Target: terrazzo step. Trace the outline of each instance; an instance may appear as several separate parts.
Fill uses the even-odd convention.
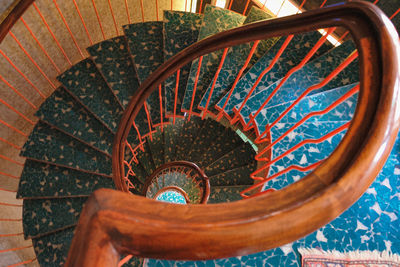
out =
[[[209,5],[206,5],[204,15],[203,23],[199,34],[198,41],[217,33],[240,26],[244,23],[245,17],[235,12]],[[198,77],[198,82],[196,85],[196,90],[193,105],[193,112],[198,113],[202,112],[197,107],[214,76],[216,70],[217,70],[223,51],[220,50],[203,56]],[[199,63],[199,59],[195,59],[192,63],[183,101],[182,108],[183,111],[188,112],[190,108],[197,75],[197,71]]]
[[[94,191],[101,188],[114,188],[114,184],[112,178],[81,172],[76,170],[53,165],[28,159],[25,162],[24,168],[21,175],[17,194],[17,198],[40,198],[82,196],[89,196]]]
[[[254,171],[255,171],[257,166],[257,162],[253,160],[254,161],[246,165],[236,168],[232,168],[225,172],[219,173],[213,176],[209,176],[210,183],[211,187],[214,186],[222,186],[245,185],[252,185],[254,182],[254,180],[250,178],[250,174]]]
[[[301,61],[318,41],[321,37],[320,32],[311,32],[309,33],[295,35],[286,48],[284,53],[280,57],[271,69],[260,81],[252,95],[254,95],[263,90],[283,77],[291,69],[300,63]],[[235,87],[231,96],[224,109],[223,108],[228,98],[228,93],[223,96],[218,102],[216,106],[217,110],[223,110],[227,115],[232,116],[233,114],[233,108],[237,105],[241,104],[255,83],[261,73],[270,65],[285,41],[285,37],[278,40],[271,49],[253,65],[239,81]],[[333,47],[332,45],[324,43],[315,54],[313,58],[315,58],[323,54]]]
[[[73,236],[75,227],[71,227],[51,234],[32,239],[32,243],[36,254],[37,260],[40,265],[41,266],[45,267],[64,266],[67,259],[69,249]]]
[[[88,51],[96,66],[103,76],[120,103],[126,108],[132,96],[138,89],[140,85],[137,76],[128,48],[126,41],[124,36],[119,36],[98,43],[87,48]]]
[[[306,97],[298,103],[281,119],[276,123],[296,123],[312,112],[321,111],[327,108],[332,104],[354,88],[359,83],[355,83],[323,92],[322,92]],[[308,119],[307,122],[316,121],[323,121],[327,122],[332,121],[349,121],[352,119],[357,103],[358,93],[355,93],[326,114],[318,116],[314,116]],[[262,116],[257,116],[256,121],[257,128],[260,130],[264,129],[269,124],[274,123],[277,118],[288,108],[292,105],[294,101],[288,102],[274,106],[267,109],[263,112]]]
[[[253,43],[244,43],[246,44],[237,45],[230,48],[229,49],[220,72],[215,83],[210,101],[207,109],[212,112],[216,113],[214,106],[220,99],[224,95],[229,91],[241,69],[245,63],[253,45]],[[248,69],[264,55],[279,39],[279,37],[260,41],[246,69]],[[273,14],[253,6],[250,10],[243,24],[244,25],[259,21],[274,18]],[[203,110],[206,106],[215,78],[214,76],[198,107]]]
[[[143,185],[148,177],[148,175],[146,171],[142,165],[140,163],[138,164],[133,163],[132,166],[132,170],[135,174],[133,180],[139,180],[134,183],[138,184],[140,184],[139,183]],[[129,170],[126,170],[126,174],[127,172]],[[139,187],[142,188],[142,186]]]
[[[200,162],[203,157],[204,152],[205,153],[218,137],[223,135],[226,129],[223,125],[211,119],[207,119],[201,130],[197,136],[194,140],[190,149],[187,153],[187,158],[188,156],[189,161],[196,163]],[[217,158],[212,157],[215,159]]]
[[[150,149],[149,144],[148,144],[150,140],[149,140],[143,144],[144,151],[138,150],[138,153],[137,158],[140,163],[141,167],[142,165],[143,167],[146,172],[148,176],[152,174],[155,169],[155,165],[152,159],[152,155]]]
[[[238,146],[213,162],[213,163],[207,166],[204,170],[207,176],[210,177],[229,171],[229,170],[238,168],[243,166],[247,166],[249,163],[253,162],[255,157],[256,153],[250,143],[244,142]]]
[[[164,133],[163,131],[162,133],[160,128],[158,128],[157,131],[152,134],[152,140],[148,139],[147,137],[149,147],[151,152],[153,163],[154,161],[155,168],[157,168],[165,163],[164,158]]]
[[[183,128],[184,123],[185,123],[184,119],[179,119],[178,117],[175,122],[175,124],[171,123],[170,124],[165,126],[164,129],[164,163],[172,162],[173,161],[177,160],[177,144],[178,142],[181,137],[180,135]]]
[[[91,59],[85,59],[71,67],[71,68],[59,76],[57,78],[69,92],[75,96],[77,100],[81,102],[85,106],[111,130],[115,132],[117,128],[120,119],[123,113],[123,109],[113,93]]]
[[[88,144],[106,153],[111,154],[112,152],[113,133],[99,121],[79,103],[63,88],[59,87],[50,97],[48,97],[35,114],[39,119],[48,123],[67,133],[72,135],[83,142]]]
[[[249,187],[249,185],[239,185],[237,186],[212,186],[210,189],[210,194],[209,199],[207,203],[209,204],[220,203],[230,202],[242,200],[242,198],[239,193]]]
[[[163,33],[164,39],[164,62],[179,52],[197,41],[203,18],[202,14],[188,12],[174,11],[164,11],[164,24]],[[168,78],[164,83],[165,95],[165,107],[167,116],[173,116],[175,103],[175,95],[177,74],[175,73]],[[191,62],[180,69],[176,108],[175,114],[183,117],[184,113],[181,111],[181,107],[191,66]]]
[[[34,199],[25,199],[23,203],[23,220],[24,238],[33,238],[50,233],[54,232],[58,230],[67,228],[77,224],[82,208],[88,197],[71,197],[67,198]]]
[[[22,149],[20,155],[27,158],[60,165],[97,174],[112,175],[111,158],[100,152],[59,131],[45,123],[39,121],[36,125]]]
[[[272,151],[271,161],[274,161],[269,169],[269,177],[284,170],[288,167],[294,165],[303,167],[307,167],[328,157],[338,145],[346,132],[346,130],[343,131],[326,140],[316,144],[306,144],[275,162],[274,159],[282,155],[296,145],[305,140],[309,140],[318,139],[330,133],[346,123],[347,122],[319,122],[317,121],[305,123],[291,132],[290,134],[273,146]],[[271,188],[273,184],[273,188],[280,189],[276,186],[284,186],[283,181],[292,183],[300,179],[309,172],[304,172],[293,170],[281,176],[266,183],[266,188]],[[295,124],[291,123],[287,123],[279,127],[273,127],[271,130],[271,140],[274,141]]]
[[[136,23],[123,26],[123,29],[128,42],[129,50],[133,60],[139,82],[141,83],[164,62],[163,49],[163,22],[154,21],[150,22]],[[149,104],[152,123],[153,127],[161,122],[160,111],[160,102],[158,92],[158,90],[151,94],[147,100],[148,105]]]
[[[228,127],[224,132],[215,137],[211,144],[204,152],[198,161],[199,165],[204,167],[208,166],[219,159],[224,155],[228,153],[240,145],[243,141],[239,135],[232,129]]]
[[[303,68],[296,72],[288,79],[271,99],[264,109],[286,102],[294,100],[306,90],[310,87],[321,82],[349,56],[355,49],[354,43],[352,41],[348,41],[333,49],[305,65]],[[359,81],[359,75],[358,60],[356,59],[346,68],[342,71],[326,85],[319,89],[309,93],[309,95],[354,83]],[[255,112],[268,97],[273,90],[278,86],[279,82],[278,80],[277,82],[256,94],[251,97],[241,111],[240,115],[244,123],[248,123],[250,113]],[[236,109],[240,108],[236,105]]]
[[[130,192],[137,195],[142,195],[143,185],[142,179],[143,179],[147,178],[145,176],[140,179],[136,176],[137,174],[135,171],[135,175],[129,175],[128,179],[129,179],[128,187]]]
[[[180,132],[178,142],[174,145],[172,145],[176,147],[175,150],[176,155],[175,160],[187,160],[187,155],[194,140],[199,133],[202,128],[205,121],[200,118],[196,117],[192,117],[189,121],[185,121],[185,122]]]

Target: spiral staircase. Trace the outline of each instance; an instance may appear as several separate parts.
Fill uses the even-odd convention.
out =
[[[79,266],[98,257],[88,253],[100,234],[92,233],[91,215],[111,210],[109,225],[116,214],[128,222],[147,222],[147,233],[137,224],[136,243],[125,237],[119,224],[109,239],[125,240],[117,254],[120,266],[300,266],[299,247],[341,251],[368,250],[400,252],[400,141],[396,138],[399,124],[397,53],[372,64],[374,43],[368,47],[368,26],[359,24],[360,33],[333,23],[359,13],[366,17],[383,16],[368,4],[357,10],[356,5],[342,8],[336,1],[303,1],[298,3],[296,12],[316,9],[303,17],[274,20],[275,14],[265,7],[266,2],[230,0],[221,8],[205,2],[173,1],[128,1],[39,0],[35,1],[16,1],[3,15],[0,50],[2,63],[0,161],[1,190],[2,196],[0,266]],[[265,219],[255,211],[241,220],[227,213],[235,209],[245,211],[250,206],[271,218],[282,211],[304,207],[270,228],[278,235],[269,238],[254,221]],[[374,2],[390,19],[398,30],[400,2],[381,0]],[[386,18],[381,20],[395,42],[376,45],[379,51],[398,49],[398,37]],[[330,193],[328,189],[338,184],[343,186],[332,191],[344,194],[329,198],[328,205],[306,206]],[[374,71],[382,77],[384,86],[376,89],[377,82],[367,76]],[[250,224],[251,235],[227,227]],[[217,238],[229,240],[237,237],[232,247],[222,247]],[[357,164],[366,161],[363,171],[344,171]],[[116,189],[125,193],[101,190],[89,198],[93,191],[101,188]],[[184,204],[180,205],[146,200],[142,197]],[[195,227],[198,237],[184,227]],[[319,13],[318,8],[330,6],[325,13]],[[351,184],[339,180],[350,175]],[[373,117],[374,108],[384,114]],[[228,234],[217,236],[219,227]],[[331,36],[337,36],[335,43],[326,40]],[[325,17],[332,24],[316,21]],[[284,26],[292,29],[293,33],[283,31]],[[207,228],[210,235],[201,238]],[[298,26],[303,18],[306,27]],[[189,249],[190,241],[198,245]],[[204,205],[227,202],[234,204]]]

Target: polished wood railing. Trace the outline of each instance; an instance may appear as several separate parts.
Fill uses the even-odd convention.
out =
[[[370,3],[352,2],[347,4],[321,9],[293,16],[256,23],[218,34],[193,45],[166,62],[146,80],[131,101],[122,119],[114,142],[113,159],[113,176],[118,189],[124,189],[124,145],[131,126],[142,105],[152,92],[158,89],[159,85],[184,65],[205,54],[241,43],[335,26],[343,26],[349,30],[357,46],[360,65],[360,90],[357,109],[344,138],[334,152],[309,175],[281,190],[246,200],[227,204],[207,205],[171,205],[116,191],[102,189],[94,193],[83,210],[71,247],[66,266],[116,266],[121,254],[153,258],[184,260],[199,260],[244,255],[262,251],[291,242],[314,231],[339,215],[359,198],[372,182],[383,166],[395,141],[400,124],[399,87],[399,46],[397,32],[387,17],[377,8]]]

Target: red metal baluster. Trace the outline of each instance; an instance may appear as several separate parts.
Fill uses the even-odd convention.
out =
[[[61,10],[58,5],[56,0],[53,0],[53,2],[61,18],[69,33],[74,43],[80,54],[83,60],[85,57],[75,38],[75,37],[72,32],[61,11]]]
[[[20,250],[22,249],[31,248],[32,246],[33,245],[29,245],[27,246],[19,247],[8,249],[0,250],[0,254],[1,253],[7,252]]]
[[[37,38],[36,36],[28,25],[22,17],[20,19],[23,24],[24,24],[26,28],[29,32],[33,38],[39,46],[40,48],[52,64],[58,73],[61,73],[60,69],[58,67],[49,55],[40,42]]]
[[[61,46],[59,42],[50,28],[47,22],[37,6],[35,2],[33,2],[33,5],[35,9],[41,18],[47,29],[51,35],[52,37],[55,41],[58,47],[66,59],[70,66],[72,66],[72,63],[66,54],[66,53],[62,47]]]
[[[127,15],[129,25],[130,23],[131,25],[131,20],[129,12],[128,1],[129,0],[125,0],[125,7]]]
[[[141,150],[144,151],[144,148],[142,144],[143,140],[142,142],[142,138],[138,128],[135,122],[133,122],[133,125],[137,133],[139,141],[141,145]]]
[[[398,10],[397,8],[397,11],[391,15],[389,19],[393,19],[400,11],[400,7]]]
[[[95,0],[91,0],[93,8],[94,8],[98,23],[100,27],[103,38],[104,41],[106,39],[102,24],[100,18],[98,11],[96,7],[96,5],[94,1]]]
[[[156,0],[155,9],[156,7],[156,17],[157,21],[159,21],[158,8],[158,0]]]
[[[284,0],[281,5],[280,8],[279,8],[277,13],[276,13],[277,15],[278,17],[280,12],[283,7],[283,6],[286,1],[287,0]]]
[[[288,36],[276,55],[275,56],[268,67],[261,73],[256,81],[253,85],[251,89],[248,93],[245,99],[242,103],[241,108],[238,110],[241,110],[251,96],[254,91],[263,77],[272,69],[286,48],[292,39],[293,39],[294,35],[289,35],[291,36]],[[233,92],[234,87],[233,86],[226,100],[222,109],[222,111],[223,111],[228,103]]]
[[[13,163],[20,166],[24,166],[24,164],[16,161],[6,156],[0,154],[0,158]]]
[[[153,140],[152,138],[152,134],[151,117],[147,107],[147,102],[145,102],[144,105],[145,110],[147,117],[148,120],[149,134],[151,142]]]
[[[113,10],[111,3],[111,2],[112,1],[108,0],[108,3],[110,10],[113,20],[114,26],[118,37],[119,33],[119,32],[117,24]]]
[[[17,263],[7,266],[8,267],[15,267],[28,264],[36,260],[36,256],[35,258],[28,260]]]
[[[24,53],[30,60],[35,66],[39,71],[45,79],[46,79],[53,89],[56,89],[55,85],[52,82],[39,66],[36,62],[30,55],[13,33],[10,30],[9,32],[10,36],[13,38]]]
[[[44,99],[46,99],[46,96],[32,83],[22,71],[18,68],[4,52],[0,49],[0,53],[9,63],[24,79],[24,80],[28,82],[40,96]]]
[[[0,187],[0,191],[9,192],[16,193],[17,191],[16,190],[12,190],[1,188]]]
[[[89,40],[91,45],[93,45],[93,42],[86,25],[80,11],[76,2],[76,0],[73,0],[73,2],[79,16],[84,28]]]
[[[159,97],[160,107],[160,111],[161,127],[161,132],[163,132],[163,108],[162,101],[163,103],[162,96],[162,87],[160,83],[159,88]]]
[[[331,132],[320,138],[316,139],[310,139],[304,140],[294,146],[283,153],[279,156],[272,160],[267,162],[264,166],[253,172],[250,176],[252,179],[259,180],[264,180],[264,177],[260,177],[255,175],[265,170],[270,166],[279,160],[283,158],[299,148],[306,144],[315,144],[320,143],[332,137],[341,132],[349,127],[350,123],[349,121]],[[260,161],[261,161],[265,159],[260,159]]]
[[[172,12],[173,8],[173,0],[171,0],[171,7],[170,9]]]
[[[231,10],[232,5],[234,0],[230,0],[229,7],[228,5],[228,10]]]
[[[192,114],[192,110],[196,93],[197,86],[199,78],[203,57],[202,55],[199,59],[198,63],[197,74],[196,72],[195,82],[193,90],[191,103],[189,113],[188,118],[189,122]]]
[[[326,41],[327,37],[337,28],[333,27],[335,28],[330,28],[326,34],[320,38],[318,42],[315,45],[308,53],[302,61],[296,66],[289,71],[279,83],[277,87],[275,88],[264,102],[259,108],[254,115],[254,116],[250,115],[251,120],[249,122],[247,126],[248,128],[252,122],[254,124],[254,120],[273,97],[276,93],[289,78],[292,74],[301,69],[311,58],[316,52],[323,44]],[[238,116],[238,113],[235,115]]]
[[[175,90],[174,108],[173,123],[174,124],[175,124],[176,114],[177,99],[178,95],[179,83],[180,73],[180,69],[178,69],[177,74]]]
[[[218,115],[217,120],[219,120],[222,118],[223,114],[223,112],[237,84],[243,73],[246,69],[251,60],[252,57],[260,41],[261,40],[256,40],[258,41],[255,41],[245,62],[244,64],[237,75],[235,80],[231,88],[228,96],[226,101],[225,102],[223,107],[220,111]]]
[[[0,103],[4,104],[6,106],[17,114],[25,120],[32,125],[36,124],[35,123],[29,119],[24,115],[12,106],[10,105],[2,99],[0,97]]]
[[[24,234],[22,233],[18,233],[16,234],[0,234],[0,237],[4,237],[19,236]]]
[[[2,138],[3,137],[0,137],[0,141],[4,143],[9,145],[18,150],[19,150],[23,149],[19,146],[18,146],[11,142],[7,140]]]
[[[120,267],[124,265],[126,263],[134,256],[131,255],[129,255],[125,257],[118,263],[118,267]]]
[[[14,179],[21,179],[18,177],[13,175],[3,172],[0,171],[0,175],[1,175]]]
[[[244,16],[246,14],[250,1],[251,0],[248,0],[244,9],[243,14]]]
[[[185,12],[187,12],[187,0],[185,0]]]
[[[34,109],[36,110],[38,108],[24,96],[14,87],[6,80],[0,75],[0,80],[1,80],[11,89],[18,95],[28,104]]]
[[[14,131],[25,137],[27,137],[27,134],[26,134],[14,127],[2,120],[0,120],[0,124],[2,124]]]
[[[322,4],[320,5],[320,9],[321,8],[326,4],[327,0],[324,0]]]
[[[200,3],[199,12],[197,13],[201,14],[202,12],[203,0],[201,0]]]
[[[202,119],[204,119],[207,113],[208,106],[212,96],[214,88],[220,72],[224,63],[229,47],[228,47],[224,49],[223,54],[220,61],[219,65],[214,77],[213,83],[210,90],[206,105],[203,112]]]
[[[0,205],[6,206],[17,207],[21,207],[24,205],[20,204],[15,204],[0,202]],[[6,236],[16,236],[21,234],[9,234]],[[0,235],[0,237],[4,236],[5,235]]]

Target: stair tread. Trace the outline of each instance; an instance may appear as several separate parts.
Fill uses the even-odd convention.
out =
[[[108,175],[112,175],[111,162],[111,158],[101,153],[71,137],[59,131],[44,123],[39,121],[30,135],[21,152],[21,156],[61,165],[87,171]]]
[[[199,35],[199,41],[214,34],[243,25],[245,17],[235,12],[209,5],[206,5],[205,9],[203,23]],[[199,113],[201,112],[197,107],[200,102],[202,97],[209,85],[218,66],[222,54],[222,50],[220,50],[203,56],[198,82],[196,86],[195,98],[192,111]],[[190,110],[197,72],[199,63],[199,59],[197,59],[192,62],[188,81],[185,92],[182,106],[182,110],[186,111]]]
[[[340,98],[351,89],[355,87],[358,83],[352,83],[354,84],[347,85],[309,96],[300,101],[297,105],[277,123],[295,123],[299,121],[309,113],[323,110]],[[320,116],[314,116],[308,119],[307,122],[316,121],[349,121],[352,119],[357,103],[358,93],[356,93],[327,113]],[[256,123],[259,130],[264,129],[269,124],[273,123],[294,101],[289,102],[283,103],[269,108],[265,110],[265,114],[269,114],[267,115],[257,116]]]
[[[212,112],[216,112],[214,106],[224,94],[228,92],[240,71],[246,61],[252,47],[254,43],[244,43],[246,44],[237,45],[230,48],[229,49],[220,72],[214,86],[212,95],[209,102],[208,109]],[[279,37],[275,38],[260,41],[248,65],[247,70],[272,47],[279,38]],[[250,11],[243,24],[244,25],[263,20],[272,18],[275,16],[254,6],[250,10]],[[201,100],[199,106],[203,109],[206,107],[211,88],[215,79],[213,79]]]
[[[74,225],[77,223],[84,204],[88,197],[75,197],[71,198],[35,199],[25,199],[23,203],[23,226],[25,238],[34,238],[38,236],[57,231],[57,230]]]
[[[165,61],[193,43],[197,41],[203,18],[202,14],[178,11],[164,11],[164,59]],[[165,108],[168,115],[174,115],[175,91],[177,74],[173,74],[164,82],[165,94]],[[176,112],[177,115],[184,115],[181,111],[181,104],[183,100],[186,85],[189,75],[191,64],[188,64],[180,69],[179,81],[177,97]]]
[[[40,119],[47,122],[61,130],[74,136],[78,139],[103,151],[111,155],[112,151],[111,145],[113,141],[113,134],[101,123],[84,108],[68,93],[61,87],[60,87],[43,103],[35,114]]]
[[[102,76],[91,59],[86,59],[74,65],[68,70],[59,76],[57,78],[69,92],[71,92],[81,102],[113,131],[115,132],[119,121],[122,115],[123,111],[115,96],[110,89]]]
[[[216,185],[220,186],[237,185],[252,185],[254,182],[254,180],[250,178],[250,174],[254,171],[256,170],[257,163],[254,159],[252,162],[246,165],[239,167],[230,169],[227,171],[211,176],[209,176],[210,184],[212,186],[216,186]]]
[[[184,119],[178,119],[180,118],[176,119],[175,124],[171,123],[164,128],[164,162],[166,163],[174,161],[178,159],[179,159],[177,155],[177,150],[179,138],[181,138],[180,134],[183,129],[183,126],[185,122]]]
[[[282,86],[265,107],[266,108],[295,99],[308,88],[321,82],[354,51],[355,47],[351,41],[348,41],[310,62],[301,69],[293,74]],[[330,82],[322,88],[312,92],[309,95],[346,85],[359,81],[358,61],[356,60],[341,72]],[[255,112],[258,108],[267,98],[270,93],[279,85],[279,80],[267,88],[253,95],[248,101],[240,113],[245,123],[249,122],[249,116],[250,112]]]
[[[156,168],[155,169],[155,165],[152,159],[152,156],[148,142],[144,142],[143,147],[144,147],[144,151],[138,150],[138,153],[137,158],[140,163],[143,167],[146,172],[148,176],[150,176]]]
[[[252,95],[254,95],[280,79],[291,69],[298,64],[299,64],[316,42],[320,39],[321,35],[317,32],[310,32],[312,33],[307,33],[295,35],[283,53],[272,68],[260,81]],[[224,112],[231,116],[233,111],[234,106],[242,103],[248,92],[249,92],[261,73],[268,67],[273,60],[287,38],[280,38],[271,49],[253,65],[239,81],[234,90],[224,110]],[[320,48],[316,53],[314,57],[321,55],[328,51],[332,46],[324,44]],[[226,94],[217,104],[218,109],[222,110],[229,94]]]
[[[204,169],[206,175],[210,177],[222,173],[229,171],[231,169],[237,168],[242,166],[247,165],[254,160],[256,153],[251,145],[247,142],[243,142],[238,146],[215,161]]]
[[[187,154],[191,147],[194,140],[199,133],[202,128],[205,121],[200,118],[196,117],[192,117],[189,121],[185,121],[185,122],[182,128],[179,136],[179,140],[175,143],[176,155],[176,160],[187,160]]]
[[[159,129],[152,134],[152,140],[149,139],[151,138],[147,138],[147,140],[149,147],[151,151],[152,158],[155,166],[155,168],[157,168],[165,163],[164,160],[164,133],[160,131],[162,130],[160,129]]]
[[[101,42],[87,48],[88,51],[100,72],[102,73],[105,79],[121,104],[126,108],[132,96],[139,89],[139,82],[128,50],[126,41],[124,36],[119,36]]]
[[[123,26],[124,33],[127,39],[130,53],[133,59],[134,64],[139,81],[141,83],[164,62],[163,49],[163,22],[159,21],[153,21],[149,22],[136,23]],[[150,109],[152,124],[156,125],[161,122],[159,97],[158,90],[154,91],[147,100]]]
[[[23,171],[21,175],[17,194],[17,198],[65,197],[90,195],[94,190],[101,188],[114,188],[114,184],[111,178],[82,172],[75,170],[35,161],[27,159],[25,163]]]
[[[207,203],[209,204],[230,202],[242,200],[242,198],[239,193],[249,187],[249,185],[243,185],[235,186],[237,185],[234,186],[212,186],[210,189],[210,194],[209,199]]]

